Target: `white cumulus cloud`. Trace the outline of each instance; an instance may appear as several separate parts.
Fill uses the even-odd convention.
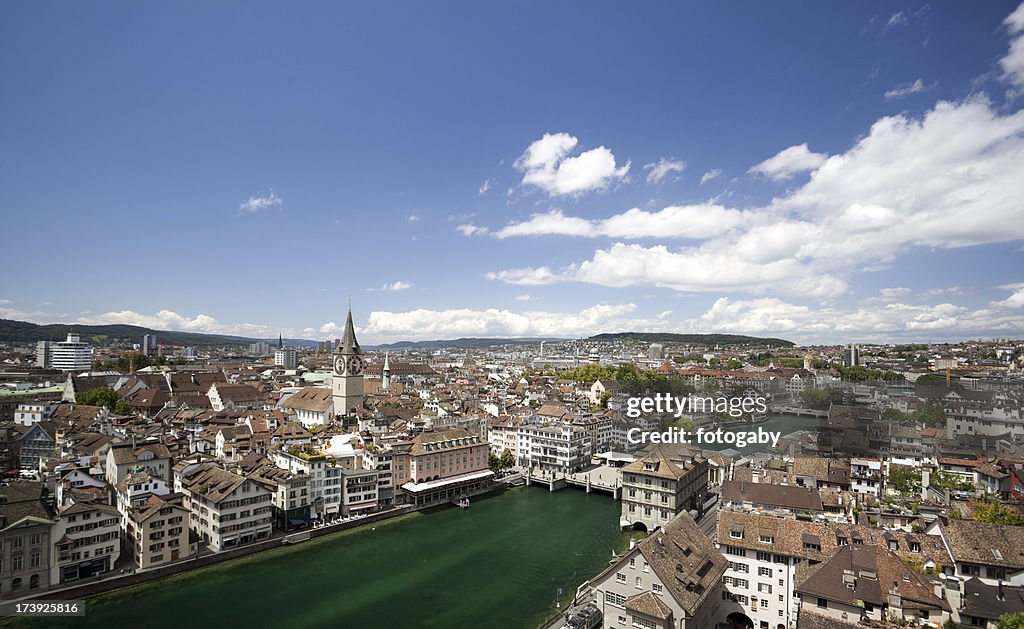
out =
[[[774,156],[750,168],[747,172],[764,175],[775,181],[783,181],[791,178],[798,173],[816,169],[824,163],[828,155],[811,152],[806,142],[802,144],[791,146],[781,151]]]
[[[523,172],[522,185],[538,187],[547,192],[550,196],[577,195],[585,192],[605,189],[613,182],[625,178],[631,165],[628,161],[621,167],[617,166],[613,153],[603,145],[574,156],[569,156],[578,144],[577,138],[566,133],[545,133],[542,138],[532,143],[515,163],[515,167]]]

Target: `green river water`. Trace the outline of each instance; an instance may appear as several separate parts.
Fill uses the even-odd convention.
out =
[[[485,627],[534,628],[555,612],[556,598],[569,599],[579,584],[605,567],[613,552],[627,546],[627,537],[618,530],[619,503],[609,496],[570,488],[554,493],[535,487],[518,487],[474,502],[467,511],[452,507],[401,518],[275,550],[123,590],[88,600],[86,617],[32,622],[31,626],[179,628],[183,626],[259,627]]]

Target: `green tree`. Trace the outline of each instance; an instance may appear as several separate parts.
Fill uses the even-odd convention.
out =
[[[1010,614],[1004,614],[997,619],[997,629],[1024,629],[1024,612],[1018,612]]]
[[[895,408],[889,408],[882,412],[881,417],[882,420],[888,422],[903,423],[910,420],[909,416]]]
[[[909,494],[915,491],[920,487],[921,481],[921,472],[917,469],[905,466],[893,465],[890,470],[888,480],[890,486],[896,491],[901,494]]]
[[[501,471],[501,462],[499,457],[492,452],[490,450],[488,453],[488,465],[490,470],[496,473]]]
[[[915,421],[921,422],[929,426],[938,427],[944,427],[946,424],[946,415],[945,410],[942,404],[936,401],[930,401],[918,406],[912,416]]]
[[[1024,515],[1010,509],[995,500],[987,499],[975,499],[971,501],[972,510],[976,521],[1005,525],[1019,526],[1024,525]]]
[[[725,369],[730,370],[737,370],[741,369],[743,365],[742,362],[734,358],[732,358],[727,361],[725,365]]]
[[[515,463],[514,458],[512,454],[509,449],[505,448],[502,453],[499,460],[499,467],[503,470],[507,470],[513,467]]]
[[[105,407],[113,412],[118,412],[118,402],[122,402],[112,388],[108,387],[103,387],[79,393],[75,396],[77,404],[92,406],[100,406]]]

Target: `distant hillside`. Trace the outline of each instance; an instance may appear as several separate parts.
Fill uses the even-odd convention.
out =
[[[12,320],[0,319],[0,342],[17,343],[32,343],[40,340],[63,341],[70,331],[78,333],[85,342],[99,346],[115,342],[141,343],[142,337],[147,334],[155,335],[160,344],[183,345],[203,347],[235,345],[245,345],[261,340],[276,343],[278,339],[257,339],[234,336],[159,330],[155,330],[139,326],[127,325],[96,325],[54,324],[42,325]],[[316,344],[312,341],[297,339],[285,339],[285,344],[307,346]]]
[[[386,349],[425,349],[448,348],[487,348],[504,345],[519,345],[536,344],[542,342],[562,342],[568,340],[560,338],[460,338],[451,340],[409,341],[402,341],[389,344],[385,344],[367,347],[379,350]]]
[[[633,340],[652,343],[672,343],[714,346],[733,345],[769,345],[783,347],[791,347],[796,344],[787,340],[776,338],[768,338],[729,334],[689,334],[655,333],[622,332],[620,333],[609,333],[592,336],[588,340],[606,342],[624,340]]]

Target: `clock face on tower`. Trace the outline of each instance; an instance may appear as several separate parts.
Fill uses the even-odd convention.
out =
[[[335,373],[341,374],[345,374],[346,360],[342,357],[335,358],[334,368],[335,366]]]
[[[349,373],[353,375],[357,375],[361,374],[363,369],[363,365],[362,360],[358,357],[353,357],[348,360],[348,369]]]

